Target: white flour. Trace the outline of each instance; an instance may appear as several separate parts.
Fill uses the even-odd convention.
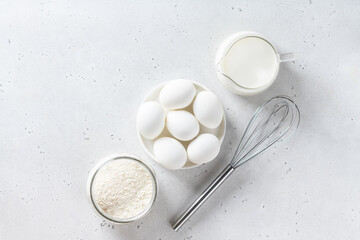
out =
[[[99,207],[108,215],[116,218],[125,219],[131,218],[137,216],[148,207],[151,202],[154,190],[154,182],[151,173],[139,163],[133,160],[123,159],[115,160],[108,163],[100,169],[95,178],[93,188],[93,197]]]

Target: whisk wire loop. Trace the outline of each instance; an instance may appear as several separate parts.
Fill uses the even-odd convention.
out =
[[[233,158],[230,164],[235,168],[236,168],[265,151],[271,146],[288,134],[295,131],[299,123],[300,119],[299,111],[297,107],[289,97],[283,96],[279,96],[271,99],[259,107],[251,119],[240,141],[240,143],[236,150]]]
[[[282,122],[283,121],[279,122],[279,123],[273,131],[269,133],[253,147],[244,155],[242,156],[243,152],[246,150],[249,145],[251,145],[256,138],[261,132],[266,125],[271,119],[279,110],[280,109],[272,109],[271,113],[270,110],[266,113],[262,120],[260,121],[259,122],[244,144],[239,144],[243,147],[237,149],[234,156],[234,163],[236,164],[245,158],[250,152],[264,141],[277,129]],[[247,132],[246,130],[243,136],[247,136]],[[270,116],[266,118],[266,117],[269,112],[270,112]],[[251,122],[251,126],[249,123],[250,128],[254,122]],[[251,128],[246,129],[248,130]],[[285,118],[285,117],[286,116],[282,117]]]

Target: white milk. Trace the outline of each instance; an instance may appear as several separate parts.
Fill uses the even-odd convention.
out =
[[[275,50],[268,42],[261,38],[251,36],[237,40],[230,48],[223,58],[221,63],[222,73],[233,80],[238,85],[244,88],[252,89],[262,87],[267,84],[275,78],[278,72],[279,64]]]

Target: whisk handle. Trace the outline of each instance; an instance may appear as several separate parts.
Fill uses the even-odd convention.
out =
[[[235,169],[232,165],[228,165],[212,182],[201,194],[175,222],[172,227],[175,231],[178,231],[182,226],[198,209],[215,191],[231,174]]]

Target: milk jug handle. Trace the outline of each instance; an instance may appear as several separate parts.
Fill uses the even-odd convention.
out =
[[[297,59],[298,59],[298,54],[296,53],[287,53],[283,54],[278,54],[278,58],[279,62],[284,62],[293,61]]]

